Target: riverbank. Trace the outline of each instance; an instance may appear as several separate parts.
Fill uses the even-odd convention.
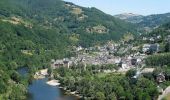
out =
[[[60,85],[59,80],[51,80],[45,83],[49,84],[47,85],[55,86],[59,86]]]
[[[48,69],[44,69],[37,71],[34,75],[34,79],[41,79],[45,78],[48,74]]]
[[[62,84],[58,81],[60,80],[51,79],[53,80],[49,80],[45,82],[47,85],[54,87],[58,87],[65,92],[63,93],[67,95],[68,95],[72,96],[71,95],[79,99],[83,97],[81,96],[80,95],[77,91],[72,91],[66,88],[67,87],[63,87],[59,86]],[[34,78],[35,80],[39,80],[43,79],[48,78],[48,69],[43,69],[38,71],[34,74]]]
[[[78,98],[79,99],[84,97],[80,95],[82,94],[78,94],[80,93],[76,91],[72,91],[68,89],[65,87],[59,86],[60,89],[64,90],[66,95],[72,95]]]
[[[46,82],[48,82],[48,78],[43,78],[45,79],[41,79],[33,80],[32,84],[29,85],[28,90],[30,94],[30,96],[28,100],[77,100],[75,96],[69,95],[69,96],[65,94],[67,92],[65,91],[62,89],[61,89],[57,86],[52,86],[47,84]],[[69,99],[64,99],[67,98]]]
[[[59,86],[60,89],[64,90],[66,95],[72,95],[79,99],[83,97],[81,96],[80,95],[77,91],[72,91],[68,89],[65,87],[60,86],[61,83],[59,83],[59,80],[57,80],[53,79],[53,80],[48,81],[45,83],[51,86]]]

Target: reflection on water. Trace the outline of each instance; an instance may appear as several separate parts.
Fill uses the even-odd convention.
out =
[[[59,97],[61,94],[59,88],[57,87],[50,86],[46,84],[47,78],[44,79],[36,80],[32,81],[34,82],[29,86],[29,91],[32,95],[32,99],[35,100],[56,100],[58,96]]]
[[[31,94],[31,98],[28,100],[76,100],[75,97],[71,96],[66,96],[62,95],[64,94],[62,90],[57,86],[51,86],[46,84],[46,83],[48,80],[47,78],[43,78],[45,79],[34,80],[32,84],[30,85],[28,89],[30,94]]]
[[[77,100],[76,97],[72,96],[70,96],[64,95],[64,91],[57,86],[51,86],[45,83],[48,81],[48,78],[43,78],[45,79],[33,80],[32,84],[30,84],[28,88],[29,96],[28,100]],[[20,75],[24,76],[24,77],[28,75],[28,68],[22,67],[24,68],[20,68],[17,70]]]

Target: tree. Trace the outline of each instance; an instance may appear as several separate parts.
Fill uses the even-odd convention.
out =
[[[165,72],[165,76],[168,81],[169,81],[170,77],[170,69],[166,69]]]
[[[143,100],[151,100],[151,99],[150,95],[146,92],[141,94],[143,95],[142,96]]]
[[[106,97],[105,96],[103,92],[96,92],[95,99],[100,100],[105,100]]]
[[[51,67],[50,68],[49,66],[47,71],[49,75],[50,77],[53,71]]]
[[[129,70],[126,74],[126,76],[131,78],[132,77],[136,74],[136,71],[133,69]]]
[[[16,69],[18,66],[16,62],[14,61],[13,61],[9,63],[11,69]]]
[[[170,43],[168,41],[165,46],[165,52],[170,52]]]
[[[114,92],[110,93],[107,97],[107,100],[117,100],[116,96]]]
[[[0,94],[6,93],[7,89],[7,85],[3,82],[5,81],[2,81],[0,78]]]
[[[105,95],[109,95],[112,91],[112,85],[108,83],[105,83],[103,87],[104,87],[105,93]]]
[[[16,82],[18,82],[16,83],[20,82],[21,79],[19,74],[18,73],[14,71],[13,73],[12,71],[11,78],[12,79]]]

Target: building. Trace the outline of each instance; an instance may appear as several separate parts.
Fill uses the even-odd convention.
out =
[[[144,44],[143,47],[142,51],[145,53],[154,53],[159,52],[159,44]]]
[[[61,60],[52,60],[51,63],[51,67],[54,69],[61,67],[65,67],[70,68],[71,65],[73,65],[73,62],[68,59],[65,59]]]
[[[122,63],[121,67],[123,68],[121,69],[128,69],[129,67],[126,63]]]
[[[145,68],[140,72],[144,74],[145,73],[153,73],[153,72],[155,68]]]
[[[163,73],[159,73],[161,74],[157,75],[156,79],[158,83],[161,83],[165,81],[165,77]]]
[[[56,61],[52,63],[52,68],[55,69],[60,67],[64,65],[63,60],[56,60]]]
[[[136,65],[137,63],[137,59],[136,58],[132,58],[131,61],[131,65]]]
[[[150,51],[155,52],[153,53],[158,52],[159,52],[159,44],[151,44],[150,47]]]
[[[75,49],[78,51],[84,50],[83,49],[83,47],[79,46]]]
[[[144,44],[143,47],[142,51],[145,53],[145,52],[149,51],[150,47],[150,44]]]

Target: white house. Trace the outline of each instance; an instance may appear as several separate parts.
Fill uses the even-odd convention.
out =
[[[129,67],[126,63],[122,63],[122,69],[128,69]]]

